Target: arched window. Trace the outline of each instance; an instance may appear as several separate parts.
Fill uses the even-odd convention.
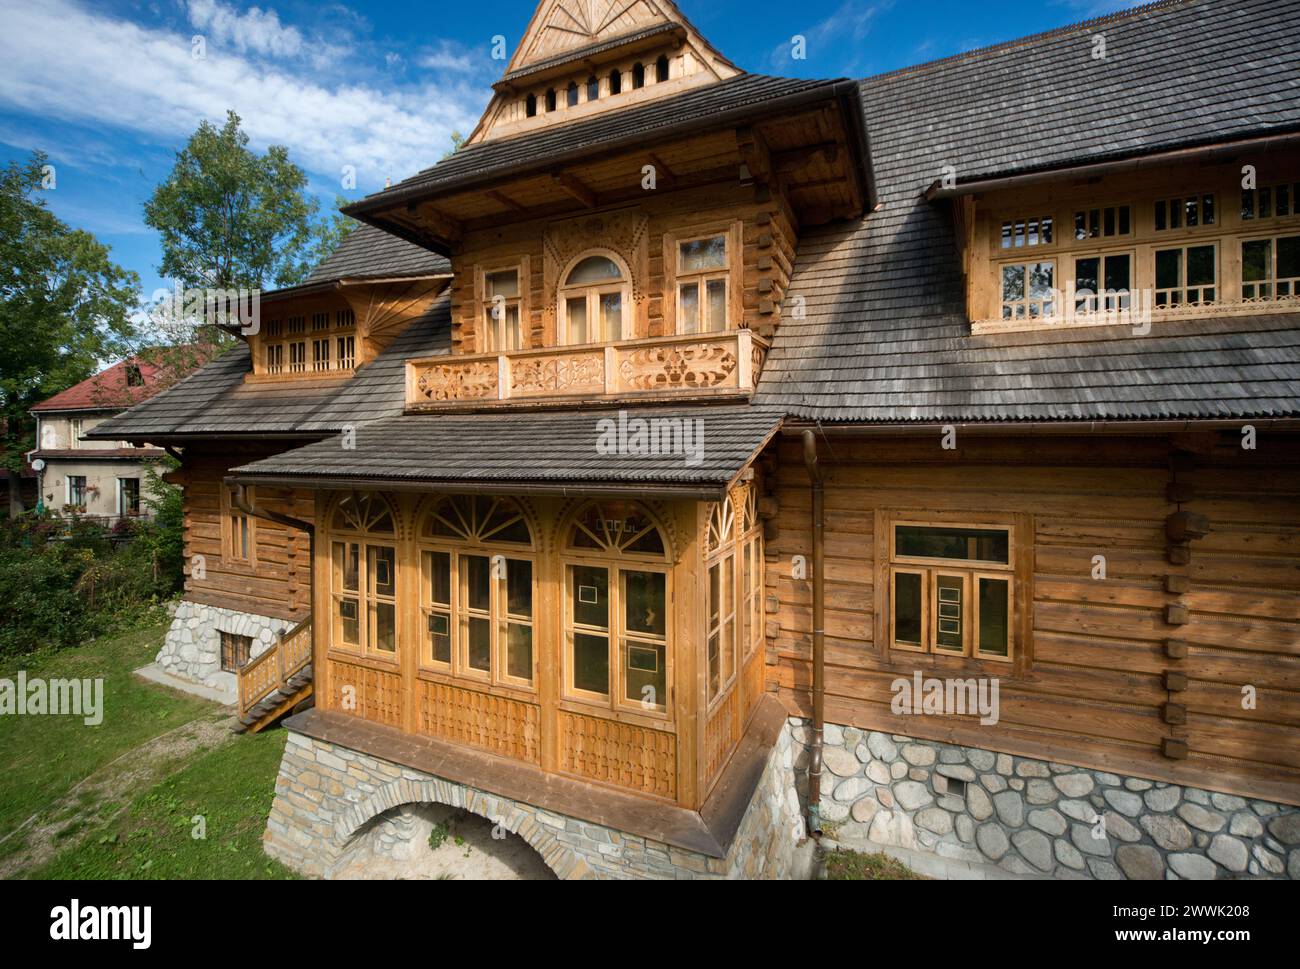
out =
[[[621,93],[622,87],[622,73],[617,69],[613,69],[608,76],[609,95],[616,95]]]
[[[334,648],[397,659],[397,579],[396,532],[394,516],[388,501],[381,496],[367,493],[343,496],[337,503],[330,518],[331,542],[331,575],[330,588],[332,605],[331,644]]]
[[[535,565],[532,532],[521,507],[513,499],[479,496],[447,496],[433,501],[420,522],[422,639],[421,666],[500,685],[531,687],[535,678]]]
[[[553,88],[549,88],[545,95],[545,107],[547,112],[554,112],[557,108],[557,91]]]
[[[625,339],[625,318],[629,313],[630,291],[627,272],[618,262],[606,255],[592,254],[579,259],[568,272],[562,284],[558,301],[561,324],[561,343],[574,345]]]
[[[639,62],[632,67],[632,85],[633,89],[639,89],[645,86],[645,68],[643,64]]]
[[[537,97],[535,93],[530,93],[525,100],[525,109],[526,117],[535,117],[537,113]]]
[[[599,80],[594,74],[588,78],[586,85],[586,100],[589,102],[598,100],[600,96],[599,87]]]
[[[565,694],[574,699],[647,713],[666,713],[671,682],[668,631],[670,627],[666,544],[658,525],[644,508],[633,502],[609,500],[587,503],[575,516],[567,538],[565,573]]]
[[[568,107],[574,107],[578,105],[579,90],[576,82],[571,81],[568,86],[566,93],[566,102]]]
[[[661,55],[656,62],[655,68],[656,70],[656,82],[666,82],[669,78],[669,58],[665,55]]]
[[[734,681],[736,670],[737,615],[736,576],[735,522],[734,505],[729,497],[711,507],[707,532],[706,563],[708,582],[707,623],[707,670],[708,696],[711,701],[727,690]]]

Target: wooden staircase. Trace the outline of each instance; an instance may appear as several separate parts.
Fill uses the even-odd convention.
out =
[[[279,637],[273,646],[246,664],[238,673],[238,732],[257,732],[271,725],[313,695],[313,682],[311,622],[310,618]]]

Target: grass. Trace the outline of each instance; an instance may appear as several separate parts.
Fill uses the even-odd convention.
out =
[[[883,853],[873,853],[865,854],[836,849],[826,856],[825,863],[825,880],[926,880],[924,876],[918,874],[897,860]]]
[[[185,768],[136,797],[115,819],[93,831],[79,846],[60,853],[49,862],[23,876],[41,879],[278,879],[296,877],[289,869],[265,855],[260,844],[287,735],[279,729],[239,737],[232,743],[210,751]],[[201,819],[203,838],[195,837]]]
[[[0,659],[0,675],[13,680],[20,669],[30,678],[104,678],[103,723],[88,727],[79,716],[0,716],[0,775],[5,779],[0,788],[0,840],[87,776],[133,748],[215,709],[212,703],[152,686],[131,674],[133,670],[154,660],[166,627],[152,626],[91,642],[75,650],[45,650],[23,656]],[[0,857],[13,850],[18,837],[0,841]]]

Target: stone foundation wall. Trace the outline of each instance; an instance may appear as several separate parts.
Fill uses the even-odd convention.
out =
[[[183,600],[178,605],[171,625],[156,660],[166,673],[233,695],[238,691],[236,674],[221,671],[221,632],[251,637],[253,641],[250,659],[269,649],[279,634],[291,628],[290,621],[240,612]]]
[[[998,866],[1012,873],[1063,878],[1132,879],[1206,879],[1244,877],[1300,878],[1300,808],[993,752],[828,724],[825,733],[821,810],[825,832],[850,843],[865,839],[878,844],[933,851],[943,857]],[[794,738],[805,746],[810,739],[809,727],[800,721]]]
[[[430,803],[451,805],[485,818],[524,839],[560,878],[804,878],[803,827],[793,773],[797,748],[787,724],[770,755],[766,769],[726,858],[715,859],[625,832],[557,814],[290,731],[263,842],[266,852],[298,871],[313,877],[330,877],[349,846],[370,819],[404,805]]]

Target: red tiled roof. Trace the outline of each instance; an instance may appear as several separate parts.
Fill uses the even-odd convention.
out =
[[[163,359],[160,354],[150,353],[131,357],[32,407],[32,413],[102,409],[107,410],[128,408],[152,397],[197,368],[213,356],[213,349],[200,347],[178,347],[177,360]],[[142,382],[136,386],[128,382],[128,374],[132,367],[138,368]]]

